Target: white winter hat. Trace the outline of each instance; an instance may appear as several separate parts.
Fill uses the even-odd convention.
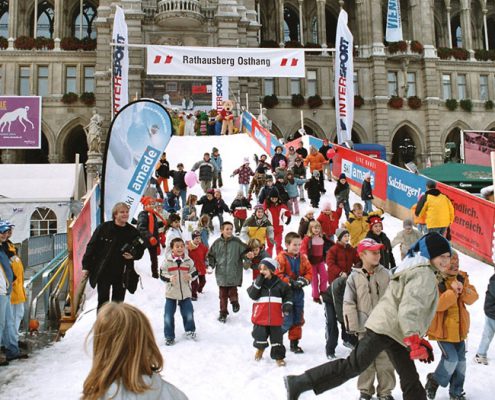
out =
[[[367,179],[371,177],[371,176],[370,172],[366,172],[363,177],[365,179]]]
[[[243,159],[243,163],[245,164],[249,164],[250,162],[248,157],[244,157]]]

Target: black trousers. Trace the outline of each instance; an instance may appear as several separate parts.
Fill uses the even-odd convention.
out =
[[[156,246],[150,247],[148,248],[150,259],[152,276],[154,277],[158,277],[158,248],[159,244]]]
[[[99,310],[103,305],[109,301],[110,297],[110,288],[112,292],[111,302],[122,302],[124,301],[126,289],[125,288],[122,279],[118,279],[113,281],[103,280],[98,281],[97,285],[98,301],[97,310]]]
[[[271,350],[270,355],[272,359],[277,360],[285,358],[286,350],[283,344],[283,334],[281,326],[267,326],[253,325],[252,337],[254,338],[253,346],[258,349],[264,349],[268,347],[268,338],[270,338]]]
[[[414,362],[410,359],[408,350],[389,336],[377,334],[373,331],[367,330],[366,335],[360,340],[355,348],[346,359],[340,359],[326,363],[305,372],[312,384],[312,388],[316,394],[320,394],[326,391],[336,387],[357,376],[367,368],[378,355],[381,351],[386,351],[392,363],[400,378],[400,384],[404,400],[427,400],[426,393],[420,381]]]

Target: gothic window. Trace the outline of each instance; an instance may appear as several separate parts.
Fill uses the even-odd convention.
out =
[[[316,16],[314,17],[313,17],[311,25],[311,34],[312,42],[314,43],[318,43],[318,21]]]
[[[57,217],[54,211],[49,208],[43,207],[38,207],[31,216],[30,221],[30,236],[35,236],[48,235],[57,233]]]
[[[297,11],[290,7],[284,7],[284,42],[293,41],[300,41],[299,32],[299,17]]]
[[[460,16],[458,15],[451,19],[451,24],[452,42],[452,47],[462,48],[463,47],[462,38],[462,30],[460,22]]]
[[[38,16],[36,28],[36,36],[39,37],[53,38],[54,28],[54,9],[52,5],[47,1],[41,1],[38,6]]]
[[[97,15],[96,11],[96,7],[91,4],[85,1],[83,5],[82,22],[82,38],[81,35],[81,18],[80,9],[81,8],[77,7],[74,17],[73,30],[73,36],[82,39],[87,38],[96,39],[96,31],[94,26],[94,22]]]
[[[0,0],[0,37],[3,37],[8,38],[8,23],[9,17],[8,8],[9,8],[8,4],[8,0]]]

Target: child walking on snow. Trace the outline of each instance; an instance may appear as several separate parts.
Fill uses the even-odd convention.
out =
[[[193,301],[197,301],[198,293],[202,293],[204,287],[206,283],[206,279],[205,276],[207,272],[207,260],[208,248],[202,243],[201,238],[201,233],[197,230],[193,231],[191,236],[192,240],[187,242],[187,248],[190,259],[191,258],[198,273],[198,279],[191,282],[192,297],[191,297]]]
[[[233,171],[231,177],[238,175],[239,190],[243,192],[245,197],[247,197],[249,188],[250,181],[250,177],[256,175],[252,170],[249,165],[249,158],[245,157],[241,166]]]
[[[283,226],[281,222],[282,218],[286,218],[286,225],[290,224],[291,219],[291,215],[286,205],[281,202],[279,196],[278,192],[274,187],[270,192],[268,197],[263,205],[266,213],[269,219],[273,226],[274,235],[274,239],[276,246],[276,250],[277,254],[282,251],[282,244]],[[271,256],[274,245],[270,240],[267,245],[267,253]]]
[[[328,281],[325,267],[324,244],[324,240],[321,234],[321,224],[317,221],[312,221],[309,225],[308,231],[302,241],[301,248],[301,253],[307,256],[312,267],[312,294],[314,302],[321,304],[320,295],[327,290]]]
[[[392,248],[400,243],[401,259],[405,258],[407,253],[411,246],[419,240],[423,236],[418,230],[413,227],[413,221],[408,218],[403,221],[403,230],[397,233],[396,237],[393,239],[391,244]]]

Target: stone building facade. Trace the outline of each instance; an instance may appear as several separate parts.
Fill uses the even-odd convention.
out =
[[[490,100],[495,100],[495,63],[481,60],[492,54],[480,50],[495,49],[495,0],[400,0],[404,34],[408,48],[395,52],[383,43],[387,0],[82,0],[64,0],[38,0],[37,10],[33,0],[0,0],[0,35],[6,39],[0,53],[0,95],[43,95],[42,129],[43,145],[41,150],[1,150],[1,162],[72,162],[76,152],[86,161],[87,145],[83,127],[88,125],[94,109],[104,118],[104,129],[110,126],[111,41],[114,7],[117,3],[125,10],[130,43],[199,46],[257,47],[261,45],[295,46],[300,43],[322,48],[306,54],[306,79],[249,79],[240,77],[229,80],[231,93],[244,107],[248,105],[256,116],[263,96],[275,94],[280,104],[266,112],[273,123],[273,131],[279,136],[292,137],[300,127],[300,110],[302,110],[305,130],[319,137],[335,138],[335,111],[333,103],[333,51],[337,19],[341,6],[349,12],[349,25],[355,40],[355,91],[365,102],[355,110],[353,136],[355,142],[375,142],[386,146],[390,160],[398,165],[405,161],[402,152],[408,140],[415,148],[414,160],[422,166],[428,159],[434,164],[443,162],[445,142],[459,143],[460,129],[495,130],[495,111],[489,109]],[[144,49],[130,48],[130,98],[146,96],[147,81],[159,82],[164,77],[146,77]],[[33,36],[53,38],[53,49],[19,49],[16,38]],[[71,104],[63,103],[63,95],[69,92],[95,92],[95,106],[87,106],[79,100]],[[299,93],[307,100],[309,96],[319,95],[324,104],[311,110],[306,103],[300,109],[292,106],[291,96]],[[66,41],[71,37],[96,39],[96,49],[67,50]],[[447,109],[445,101],[450,98],[472,105],[472,111]],[[397,109],[388,104],[392,95],[402,98],[405,105]],[[414,95],[421,100],[421,106],[415,109],[408,106],[406,99]],[[412,41],[417,41],[424,49],[420,54],[413,52]],[[444,56],[453,50],[457,58]],[[169,77],[178,81],[182,77]]]

